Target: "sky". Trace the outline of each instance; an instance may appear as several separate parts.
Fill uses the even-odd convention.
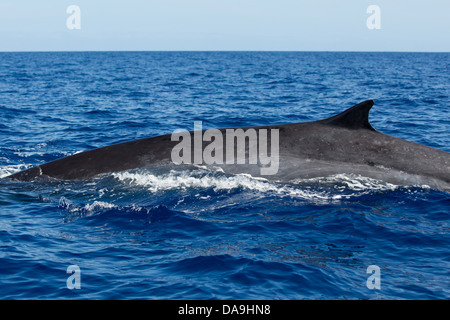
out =
[[[129,51],[152,50],[251,51],[405,51],[450,52],[450,0],[444,0],[284,0],[64,0],[0,0],[0,51]],[[79,14],[66,10],[72,5],[79,7]],[[377,6],[377,11],[367,11],[370,6]]]

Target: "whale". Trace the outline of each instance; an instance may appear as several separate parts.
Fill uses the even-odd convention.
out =
[[[237,148],[243,148],[236,143],[232,150],[235,154],[235,161],[208,161],[208,157],[195,159],[197,151],[206,152],[207,148],[211,151],[211,144],[217,141],[217,135],[223,134],[224,138],[230,128],[215,129],[214,138],[205,139],[207,130],[184,130],[183,136],[199,143],[185,143],[185,149],[180,153],[180,134],[174,138],[173,133],[116,144],[82,152],[46,163],[38,165],[5,177],[12,180],[31,181],[39,179],[82,180],[91,179],[103,174],[145,168],[165,168],[188,167],[194,169],[200,167],[218,168],[227,174],[245,174],[273,181],[288,182],[332,176],[338,174],[358,175],[402,186],[420,185],[450,193],[450,153],[445,151],[395,137],[383,133],[373,128],[369,121],[369,112],[374,104],[372,99],[357,104],[338,114],[325,119],[308,122],[237,128],[244,132],[256,132],[256,137],[262,137],[264,132],[267,136],[266,154],[277,155],[275,171],[265,175],[261,169],[268,166],[261,158],[251,159],[252,142],[250,135],[246,136],[245,152],[239,154]],[[212,155],[225,158],[226,144],[215,143]],[[174,150],[179,159],[181,155],[192,161],[174,162]]]

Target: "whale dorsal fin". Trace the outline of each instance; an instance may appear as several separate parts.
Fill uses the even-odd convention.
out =
[[[371,108],[374,104],[373,100],[367,100],[356,105],[335,116],[322,120],[324,124],[343,127],[349,129],[366,129],[376,131],[369,123],[369,112]]]

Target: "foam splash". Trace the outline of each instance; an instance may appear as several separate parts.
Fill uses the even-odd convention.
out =
[[[171,170],[168,174],[156,175],[151,173],[143,172],[136,173],[132,172],[124,172],[114,173],[113,176],[120,181],[128,184],[146,187],[153,192],[177,189],[206,188],[212,188],[216,191],[223,190],[229,190],[239,188],[243,188],[261,191],[274,191],[278,188],[263,180],[253,178],[249,175],[243,174],[232,176],[223,176],[210,175],[206,172],[201,172],[204,174],[195,173],[191,171],[179,171]]]
[[[269,181],[265,179],[245,174],[241,174],[229,176],[216,171],[206,170],[201,169],[194,171],[180,171],[172,170],[168,173],[158,174],[146,171],[128,171],[113,173],[113,177],[121,183],[131,186],[143,187],[153,193],[172,190],[205,189],[212,188],[214,192],[235,190],[240,189],[279,196],[311,200],[336,200],[360,196],[375,191],[394,191],[398,186],[371,178],[350,174],[338,174],[327,177],[308,179],[297,179],[286,184]]]
[[[92,218],[100,220],[94,220],[103,224],[103,217],[107,217],[109,222],[113,221],[109,218],[119,219],[120,224],[131,222],[132,224],[137,221],[141,221],[145,224],[167,219],[173,216],[175,213],[163,205],[150,206],[140,206],[135,204],[123,206],[108,202],[96,200],[92,202],[84,204],[78,204],[73,202],[62,196],[59,201],[58,208],[64,210],[64,222],[66,223],[71,222],[79,218]]]
[[[157,175],[150,172],[124,172],[114,173],[113,177],[123,183],[132,186],[144,187],[151,192],[155,193],[162,191],[196,189],[205,189],[212,188],[214,192],[225,191],[229,191],[239,189],[258,192],[305,199],[329,199],[329,195],[323,191],[315,191],[290,185],[271,182],[261,178],[256,178],[246,174],[241,174],[230,176],[214,172],[204,170],[190,171],[179,171],[171,170],[169,173]]]
[[[83,206],[78,206],[74,205],[71,201],[64,197],[61,197],[59,200],[58,207],[67,211],[74,214],[76,213],[84,215],[89,215],[93,213],[98,211],[111,209],[118,208],[118,206],[114,204],[102,201],[93,201],[92,203],[88,203]]]
[[[19,164],[15,165],[9,165],[0,167],[0,178],[4,178],[10,175],[32,167],[31,165]]]
[[[326,177],[322,177],[309,179],[297,179],[292,182],[299,184],[311,184],[328,185],[333,187],[338,190],[345,190],[345,189],[353,191],[389,191],[394,190],[399,187],[399,186],[379,180],[355,174],[337,174]]]
[[[58,209],[63,209],[66,213],[65,218],[70,220],[77,217],[88,217],[98,215],[105,211],[117,209],[118,211],[122,208],[112,203],[101,201],[94,201],[91,203],[87,203],[83,205],[76,204],[64,197],[61,197],[58,204]]]

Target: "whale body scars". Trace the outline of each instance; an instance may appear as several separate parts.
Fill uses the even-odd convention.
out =
[[[180,165],[172,158],[183,159],[182,165],[211,165],[222,168],[225,173],[236,174],[245,173],[276,181],[287,182],[295,180],[329,176],[336,174],[356,174],[400,185],[426,185],[436,189],[450,191],[450,153],[384,134],[372,128],[369,122],[369,112],[374,103],[371,99],[358,104],[333,117],[312,122],[254,127],[186,131],[175,138],[170,134],[127,142],[83,152],[34,167],[12,175],[6,178],[17,180],[32,180],[39,177],[72,180],[88,179],[100,174],[140,168],[167,167]],[[242,134],[244,143],[233,143],[238,133]],[[183,141],[179,140],[180,135],[184,136]],[[236,136],[230,138],[230,132]]]

